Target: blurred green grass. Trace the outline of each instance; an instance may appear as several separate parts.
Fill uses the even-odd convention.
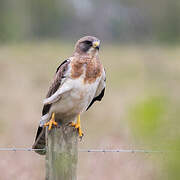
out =
[[[140,135],[144,134],[143,135],[143,138],[149,138],[153,140],[153,141],[158,139],[154,137],[156,137],[157,136],[162,123],[163,123],[164,114],[166,113],[168,109],[167,104],[165,97],[160,97],[155,96],[157,97],[149,97],[141,102],[138,103],[134,105],[134,107],[131,113],[130,114],[131,118],[130,116],[132,126],[131,126],[134,133]]]
[[[180,88],[179,84],[180,78],[180,46],[173,47],[153,45],[114,45],[106,44],[101,47],[100,57],[106,69],[107,75],[107,88],[105,96],[102,102],[96,104],[86,113],[82,117],[82,124],[85,135],[83,142],[80,142],[80,148],[140,148],[145,148],[163,150],[179,150],[180,135],[179,126],[180,111],[179,110],[180,101],[179,92]],[[18,44],[4,45],[0,45],[0,80],[1,84],[0,95],[0,103],[1,107],[0,112],[0,134],[1,146],[31,146],[33,142],[36,130],[40,117],[42,105],[42,101],[45,96],[57,66],[65,59],[72,55],[73,49],[73,43],[50,41],[45,42],[35,42]],[[108,155],[108,160],[104,156],[98,155],[80,154],[78,175],[79,179],[103,179],[105,180],[110,178],[115,179],[178,179],[179,175],[178,169],[180,160],[179,153],[170,153],[160,157],[152,154],[153,158],[142,155],[133,156],[126,154],[114,155]],[[3,179],[10,179],[20,171],[14,166],[18,161],[20,169],[26,165],[21,160],[26,157],[29,164],[24,172],[24,179],[42,179],[44,174],[43,159],[35,154],[28,155],[23,153],[11,158],[12,166],[14,173],[8,174],[6,165],[0,162],[0,168],[5,172]],[[0,156],[5,162],[8,156]],[[34,171],[38,168],[42,170],[40,172]],[[110,167],[113,163],[117,168]],[[93,170],[95,165],[97,165],[97,169]],[[105,164],[107,160],[109,165]],[[130,176],[133,172],[134,176]]]

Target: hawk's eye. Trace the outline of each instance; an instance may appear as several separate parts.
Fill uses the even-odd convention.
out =
[[[87,40],[88,41],[84,41],[84,43],[88,45],[92,45],[92,42]]]
[[[82,42],[81,42],[79,46],[80,50],[84,52],[87,52],[92,46],[92,42],[87,40]]]

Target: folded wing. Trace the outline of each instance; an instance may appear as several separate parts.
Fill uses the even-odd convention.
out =
[[[98,101],[102,101],[101,100],[103,97],[105,92],[106,82],[106,76],[104,68],[103,71],[102,77],[100,81],[99,85],[96,91],[95,95],[93,99],[89,105],[86,110],[88,110],[94,103],[94,102]]]
[[[70,60],[68,59],[64,61],[63,61],[57,69],[56,72],[54,79],[51,85],[47,94],[46,99],[52,97],[58,90],[62,85],[66,78],[66,75],[68,71],[68,66],[70,62]],[[45,128],[39,126],[37,131],[35,141],[33,145],[33,148],[36,149],[44,149],[45,147]],[[42,117],[44,117],[48,114],[51,107],[52,103],[46,103],[48,104],[44,104],[42,112]],[[46,154],[45,153],[45,151],[35,151],[38,153],[42,155]],[[56,96],[56,100],[58,100],[57,98]]]

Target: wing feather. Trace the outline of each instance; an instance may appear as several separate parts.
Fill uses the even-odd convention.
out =
[[[93,102],[100,101],[101,101],[103,97],[105,92],[106,82],[106,78],[105,69],[103,69],[103,73],[102,78],[96,91],[95,97],[93,99],[87,108],[86,111],[95,103]]]
[[[69,62],[70,64],[70,60],[68,59],[64,61],[59,65],[59,66],[56,71],[55,77],[50,87],[46,97],[47,98],[51,97],[58,89],[61,86],[63,78],[65,78],[65,74],[66,74],[68,67]],[[34,149],[44,149],[45,147],[45,127],[43,127],[39,126],[36,134],[35,141],[32,147]],[[49,111],[51,107],[51,104],[47,104],[43,106],[42,115],[42,116],[46,116],[46,115]],[[37,153],[41,155],[45,155],[46,151],[44,150],[40,151],[36,151]]]
[[[95,101],[101,101],[102,97],[103,98],[105,90],[105,88],[101,91],[100,95],[94,98],[93,99],[86,110],[86,111],[92,106]]]
[[[65,78],[65,72],[66,74],[68,67],[69,62],[70,64],[70,60],[68,59],[64,61],[63,61],[59,66],[56,71],[55,77],[50,87],[46,96],[46,98],[48,98],[52,96],[58,89],[60,86],[62,82],[62,79]],[[42,114],[43,116],[49,112],[51,105],[52,104],[45,104],[43,107]]]

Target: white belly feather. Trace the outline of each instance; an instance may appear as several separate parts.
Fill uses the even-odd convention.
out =
[[[76,116],[80,113],[84,112],[86,110],[88,106],[91,102],[94,97],[95,94],[98,86],[99,85],[100,77],[96,79],[97,80],[93,83],[89,84],[84,84],[84,78],[82,75],[82,77],[75,79],[68,79],[66,83],[65,82],[66,86],[71,86],[71,90],[63,94],[62,95],[60,99],[60,100],[55,103],[53,103],[51,108],[50,111],[50,115],[53,111],[54,112],[58,115],[57,116],[64,118],[67,118],[71,116]]]

